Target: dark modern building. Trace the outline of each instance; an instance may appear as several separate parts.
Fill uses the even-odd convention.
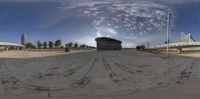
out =
[[[121,47],[122,41],[111,38],[105,37],[99,37],[101,38],[97,38],[95,39],[97,43],[97,50],[118,50],[122,49],[122,45]]]

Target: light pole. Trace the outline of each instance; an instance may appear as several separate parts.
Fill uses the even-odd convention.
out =
[[[171,15],[169,11],[168,10],[167,17],[167,53],[169,56],[169,35],[170,23],[170,17]]]

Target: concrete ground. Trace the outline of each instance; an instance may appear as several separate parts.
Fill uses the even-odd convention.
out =
[[[164,55],[153,54],[153,53],[140,52],[133,50],[123,50],[121,51],[95,51],[80,53],[64,54],[66,53],[55,53],[39,52],[35,53],[31,52],[12,52],[0,53],[1,76],[0,93],[0,98],[7,99],[13,98],[14,99],[44,99],[48,98],[57,99],[178,99],[176,98],[185,99],[199,99],[200,95],[200,86],[198,85],[200,81],[200,66],[199,57],[197,54],[193,55],[189,54],[181,55],[173,55],[168,58]]]

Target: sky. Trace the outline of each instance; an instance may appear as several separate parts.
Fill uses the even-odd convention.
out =
[[[151,46],[158,44],[161,44],[166,41],[167,13],[169,11],[171,15],[170,24],[170,42],[176,42],[180,40],[180,33],[182,32],[191,33],[196,41],[200,41],[200,15],[199,11],[200,7],[200,0],[0,0],[0,41],[13,42],[20,43],[20,37],[24,32],[28,37],[29,42],[36,43],[37,40],[44,41],[54,41],[60,38],[63,42],[63,44],[70,42],[77,42],[81,44],[87,44],[92,46],[96,46],[95,37],[109,37],[121,40],[124,47],[134,47],[139,44],[145,44],[150,43]]]

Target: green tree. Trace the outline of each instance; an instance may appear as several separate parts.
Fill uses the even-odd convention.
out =
[[[139,45],[135,47],[137,48],[135,49],[140,50],[144,51],[145,49],[145,45]]]
[[[165,40],[164,44],[172,43],[169,41],[168,42],[166,41]]]
[[[44,49],[48,48],[47,47],[47,42],[45,42],[47,41],[43,42]]]
[[[26,43],[25,46],[26,49],[35,48],[35,46],[31,43]]]
[[[44,45],[40,42],[42,41],[37,41],[37,48],[42,49],[40,48]]]
[[[60,40],[56,40],[54,44],[55,47],[60,48],[62,41]]]
[[[72,48],[73,46],[73,42],[69,42],[71,43],[67,43],[66,46],[65,44],[66,48]]]
[[[82,44],[81,46],[80,44],[80,48],[86,48],[87,45],[86,44]]]
[[[71,48],[72,48],[74,44],[75,43],[71,42],[69,44],[68,42],[68,47]]]
[[[48,44],[49,48],[53,48],[53,44],[54,45],[52,41],[49,41]]]
[[[69,48],[69,45],[67,44],[65,44],[65,48]]]
[[[78,48],[78,43],[75,43],[74,46],[74,48]]]

